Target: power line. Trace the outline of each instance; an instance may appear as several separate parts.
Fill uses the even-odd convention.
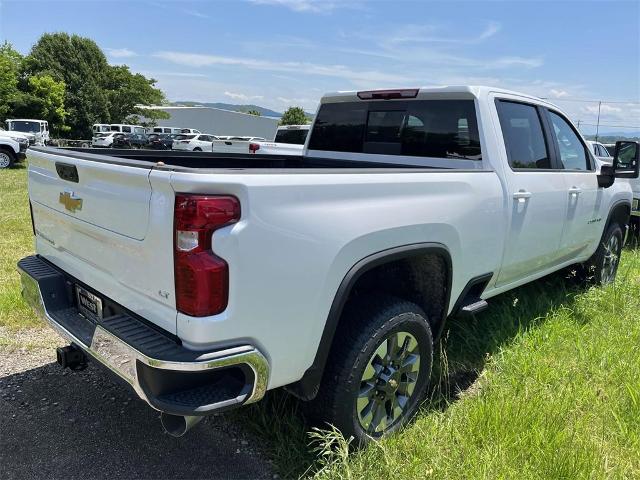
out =
[[[606,100],[592,100],[586,99],[564,98],[560,98],[538,97],[542,99],[556,102],[564,101],[565,102],[572,102],[593,103],[616,104],[640,105],[640,102],[636,101]]]

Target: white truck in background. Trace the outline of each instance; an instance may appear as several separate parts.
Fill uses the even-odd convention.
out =
[[[19,139],[16,139],[0,135],[0,169],[6,169],[12,167],[16,162],[26,159],[26,151],[29,145],[27,140],[23,138]]]
[[[273,142],[263,141],[255,142],[249,145],[249,152],[257,154],[292,155],[300,155],[303,153],[304,145],[310,129],[310,125],[288,125],[284,126],[279,126]]]
[[[5,122],[8,130],[18,132],[34,135],[35,141],[34,143],[38,145],[47,145],[50,140],[50,135],[48,123],[47,121],[38,119],[7,119]]]
[[[57,351],[60,365],[81,368],[88,358],[106,365],[161,415],[165,430],[181,436],[205,415],[261,400],[267,390],[283,387],[301,399],[314,402],[314,413],[360,443],[398,430],[415,415],[430,383],[434,345],[453,315],[474,315],[487,307],[490,298],[573,264],[587,282],[605,284],[614,281],[633,203],[630,185],[619,178],[638,178],[640,144],[622,141],[612,164],[596,169],[596,161],[581,135],[557,106],[538,98],[498,88],[451,86],[326,94],[322,99],[302,155],[232,155],[139,151],[104,154],[36,147],[30,155],[28,182],[37,254],[19,261],[25,300],[71,344]]]

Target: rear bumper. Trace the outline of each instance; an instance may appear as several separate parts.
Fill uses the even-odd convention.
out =
[[[74,294],[75,280],[39,256],[30,256],[21,260],[17,265],[21,276],[24,298],[34,311],[65,339],[81,348],[88,356],[104,365],[128,383],[142,399],[157,410],[175,415],[203,415],[257,401],[264,397],[269,375],[268,361],[256,347],[246,345],[208,352],[193,351],[184,348],[174,339],[164,334],[111,302],[111,314],[98,323],[86,318],[78,311]]]

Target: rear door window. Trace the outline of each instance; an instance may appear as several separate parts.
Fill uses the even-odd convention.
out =
[[[474,100],[417,100],[408,102],[357,102],[329,103],[321,106],[310,138],[309,149],[315,150],[409,156],[481,160],[481,151]]]
[[[552,167],[545,137],[537,108],[531,105],[501,100],[497,104],[500,124],[505,144],[509,165],[515,169],[551,169]]]

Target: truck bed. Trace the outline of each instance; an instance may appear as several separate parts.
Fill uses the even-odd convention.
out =
[[[451,170],[432,166],[411,164],[358,161],[330,158],[311,157],[290,155],[260,154],[262,155],[201,152],[141,150],[122,149],[68,148],[35,147],[31,150],[62,155],[80,159],[145,168],[162,167],[167,167],[172,170],[193,169],[248,169],[252,170],[259,169],[263,170],[276,169],[345,169],[426,169]]]

